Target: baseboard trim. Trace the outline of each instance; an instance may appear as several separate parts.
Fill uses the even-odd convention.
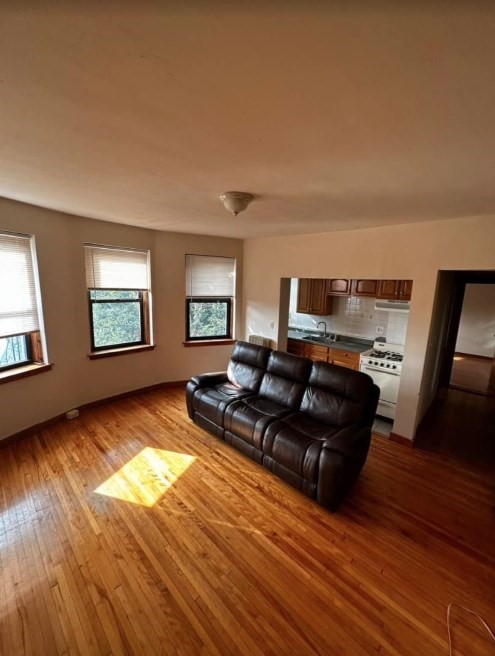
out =
[[[165,388],[183,387],[187,384],[188,380],[182,381],[168,381],[140,388],[100,399],[76,406],[79,411],[88,409],[141,394]],[[7,447],[21,440],[56,424],[65,419],[65,412],[6,437],[0,441],[0,449]]]
[[[140,388],[101,399],[96,400],[75,407],[80,410],[84,410],[99,406],[111,402],[122,400],[145,392],[149,392],[164,388],[183,387],[187,384],[188,381],[167,381],[169,382],[158,383],[153,385]]]
[[[0,441],[0,449],[11,445],[35,433],[50,427],[60,422],[65,417],[65,413],[62,413],[44,421],[22,430],[5,438]]]
[[[413,440],[404,437],[396,433],[392,432],[391,431],[389,438],[390,440],[394,442],[410,448],[413,448],[414,444]]]

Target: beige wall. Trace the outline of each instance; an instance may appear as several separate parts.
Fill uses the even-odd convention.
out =
[[[242,242],[238,240],[161,232],[72,216],[0,198],[0,229],[35,234],[49,359],[55,366],[50,372],[0,385],[0,439],[85,403],[160,382],[187,379],[194,373],[224,369],[231,351],[231,346],[184,348],[184,253],[197,253],[237,257],[239,292],[242,284]],[[153,351],[91,361],[86,357],[89,350],[89,330],[83,247],[84,242],[150,249],[151,253],[154,331],[157,348]],[[240,336],[241,297],[239,293],[237,324]]]
[[[244,322],[246,336],[253,332],[277,340],[280,278],[311,277],[339,277],[381,279],[412,279],[414,283],[402,376],[394,431],[412,440],[420,416],[419,409],[425,410],[420,401],[427,387],[423,380],[423,370],[426,358],[438,272],[440,269],[453,270],[472,270],[495,269],[495,257],[493,247],[495,240],[495,217],[486,217],[432,222],[344,232],[247,240],[244,246]],[[428,359],[434,357],[434,349],[429,349]],[[273,320],[275,328],[269,328]]]
[[[456,346],[456,351],[459,352],[492,358],[495,353],[495,284],[468,284],[466,286]]]

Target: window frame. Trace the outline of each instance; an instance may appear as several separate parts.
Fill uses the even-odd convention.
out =
[[[185,331],[184,346],[202,346],[234,343],[234,335],[237,324],[236,318],[237,273],[237,257],[230,255],[223,255],[185,252]],[[227,313],[227,326],[224,334],[191,336],[191,303],[205,304],[220,303],[225,304]]]
[[[43,313],[43,306],[35,235],[5,230],[0,230],[0,240],[5,246],[6,242],[5,238],[26,240],[26,249],[11,248],[13,252],[20,250],[26,254],[26,289],[32,300],[29,312],[32,317],[32,326],[17,326],[18,330],[9,334],[1,334],[0,339],[8,339],[14,337],[24,337],[27,359],[22,361],[0,366],[0,384],[6,383],[51,370],[53,365],[48,362],[48,358]],[[11,252],[7,246],[6,253]]]
[[[227,340],[231,340],[233,332],[233,321],[232,323],[233,313],[234,297],[204,297],[186,297],[186,341],[189,342],[208,341]],[[190,327],[191,323],[190,318],[190,307],[191,303],[218,303],[227,304],[227,334],[211,336],[212,335],[192,336],[190,334]]]
[[[149,345],[149,330],[146,329],[149,322],[146,318],[146,313],[149,313],[149,308],[148,291],[144,290],[128,289],[109,289],[93,288],[87,290],[89,313],[90,341],[92,353],[100,353],[104,351],[121,350]],[[140,341],[122,343],[99,346],[95,345],[94,333],[93,306],[97,304],[114,304],[117,303],[138,303],[140,314],[140,327],[141,337]],[[138,298],[130,299],[91,299],[91,293],[95,291],[123,291],[128,292],[130,291],[138,293]]]
[[[0,337],[0,340],[4,339],[8,339],[14,337],[24,337],[25,343],[26,352],[28,356],[28,359],[8,365],[0,365],[0,373],[2,373],[14,369],[31,365],[35,363],[34,356],[34,351],[33,347],[32,338],[33,332],[29,332],[25,333],[21,333]]]

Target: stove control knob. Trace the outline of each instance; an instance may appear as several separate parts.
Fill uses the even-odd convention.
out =
[[[390,368],[390,364],[386,364],[386,367],[389,368]]]
[[[397,369],[397,366],[396,365],[392,365],[393,370],[394,369]]]
[[[381,361],[380,366],[383,367],[384,365],[383,361],[382,363]]]

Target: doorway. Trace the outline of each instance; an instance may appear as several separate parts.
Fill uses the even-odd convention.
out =
[[[466,283],[464,290],[463,300],[449,384],[449,388],[485,395],[494,395],[494,380],[491,373],[495,370],[494,362],[495,352],[495,284]]]
[[[447,455],[484,470],[495,466],[495,272],[440,272],[430,337],[432,348],[436,348],[436,365],[431,367],[430,392],[431,404],[418,428],[415,446]]]

